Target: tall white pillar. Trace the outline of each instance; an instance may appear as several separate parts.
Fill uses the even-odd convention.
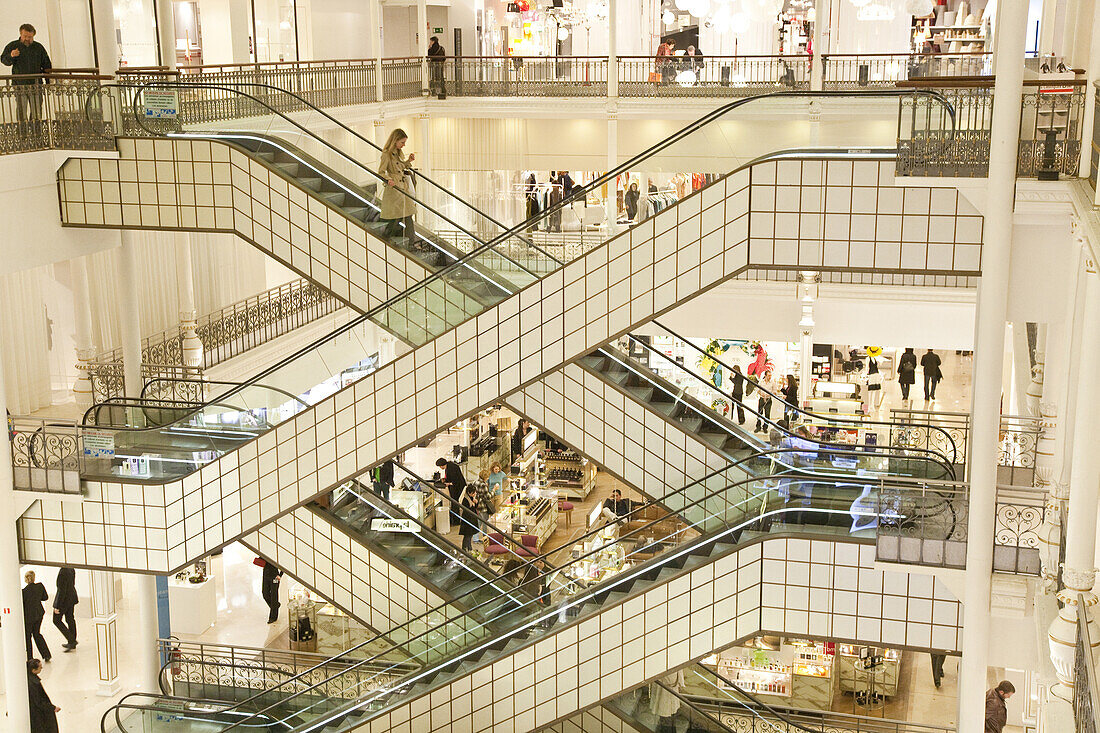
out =
[[[417,42],[417,52],[420,59],[421,79],[421,89],[423,94],[427,94],[429,87],[429,77],[428,66],[426,57],[428,44],[427,40],[428,36],[428,26],[426,6],[426,0],[417,0],[417,32],[416,36]]]
[[[44,0],[47,23],[48,41],[47,45],[53,66],[57,68],[65,68],[70,66],[65,49],[66,45],[62,22],[61,0]]]
[[[176,38],[173,7],[173,0],[154,0],[158,35],[158,41],[160,53],[160,65],[172,70],[176,69],[176,50],[175,46]]]
[[[178,236],[176,251],[177,259],[177,272],[180,328],[182,340],[181,345],[182,365],[196,369],[202,366],[205,348],[196,333],[196,310],[194,292],[194,281],[192,257],[193,234],[184,233]]]
[[[380,0],[368,0],[368,10],[370,26],[373,30],[372,35],[372,53],[375,64],[375,93],[377,103],[383,103],[382,58],[384,53],[383,40],[382,15],[381,11]],[[376,144],[381,144],[376,137]]]
[[[1095,562],[1097,519],[1097,504],[1100,497],[1100,453],[1081,444],[1072,452],[1066,533],[1066,553],[1062,576],[1065,589],[1057,594],[1065,604],[1052,624],[1048,636],[1051,656],[1059,681],[1050,692],[1067,701],[1073,698],[1074,658],[1078,616],[1097,603],[1097,597],[1093,591],[1096,573]],[[1100,277],[1096,262],[1089,258],[1086,265],[1082,339],[1080,354],[1081,365],[1088,367],[1100,361]],[[1079,380],[1076,397],[1075,435],[1088,436],[1094,431],[1093,418],[1100,405],[1100,385],[1094,378]],[[1094,657],[1100,647],[1100,634],[1092,632]],[[1085,608],[1079,607],[1079,594],[1085,597]],[[1089,618],[1090,627],[1095,628],[1095,618]]]
[[[114,6],[114,0],[91,0],[91,13],[94,26],[93,40],[95,45],[95,51],[96,63],[100,73],[104,75],[112,75],[118,70],[119,48],[116,32],[116,22]]]
[[[818,296],[820,276],[817,272],[808,271],[800,273],[798,293],[802,312],[799,324],[799,372],[798,395],[799,406],[805,405],[809,399],[811,394],[810,390],[812,379],[812,351],[814,326],[813,305]]]
[[[133,232],[123,231],[119,272],[120,290],[119,314],[125,379],[125,394],[133,399],[140,397],[143,385],[139,303],[136,295],[139,291],[137,276],[138,247]],[[133,600],[139,617],[137,653],[141,684],[146,691],[156,692],[159,667],[156,644],[158,632],[157,606],[155,576],[142,574],[138,579],[138,592]],[[141,413],[135,409],[132,414],[136,416]]]
[[[115,584],[116,576],[114,572],[92,570],[91,574],[92,618],[97,647],[99,679],[97,689],[97,695],[109,697],[118,693],[121,687],[118,670],[117,635],[117,623],[115,603]]]
[[[1023,59],[1028,6],[1022,2],[998,3],[997,33],[996,74],[983,253],[983,271],[979,290],[974,367],[970,461],[971,479],[963,624],[962,657],[960,662],[958,708],[959,733],[981,733],[984,729],[984,707],[989,639],[989,616],[995,512],[998,433],[1007,304],[1023,76]]]
[[[31,733],[29,717],[25,643],[18,541],[16,527],[17,518],[12,468],[10,459],[0,460],[0,640],[2,646],[5,700],[7,704],[8,725],[13,733]],[[6,411],[6,397],[2,361],[0,359],[0,411]]]
[[[606,225],[608,236],[613,236],[617,231],[617,177],[608,181],[606,185],[607,191],[607,198],[605,204]],[[617,151],[618,132],[617,127],[617,114],[609,111],[607,122],[607,168],[609,172],[616,169],[618,156]]]
[[[609,99],[616,99],[618,95],[617,37],[618,33],[618,0],[608,0],[608,48],[607,71],[607,95]]]
[[[829,20],[829,0],[816,0],[814,8],[815,18],[813,26],[813,54],[811,62],[811,83],[810,87],[812,91],[821,91],[824,87],[824,59],[826,42],[824,30]]]
[[[92,339],[92,320],[86,259],[81,256],[70,261],[70,277],[72,282],[73,302],[75,321],[75,338],[77,379],[73,388],[77,405],[84,411],[93,404],[93,394],[90,376],[91,362],[95,355],[95,346]]]

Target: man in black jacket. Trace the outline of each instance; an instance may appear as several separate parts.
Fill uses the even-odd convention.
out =
[[[51,658],[51,653],[45,639],[41,634],[41,626],[45,613],[42,603],[48,599],[48,594],[43,584],[36,581],[35,571],[28,570],[24,575],[26,584],[22,590],[22,601],[24,617],[27,659],[33,659],[32,640],[45,662],[49,662]]]
[[[443,470],[443,481],[446,485],[447,490],[451,500],[450,519],[452,526],[459,526],[461,518],[459,507],[459,502],[467,483],[458,464],[445,458],[439,458],[435,465]]]
[[[920,364],[923,370],[924,378],[924,382],[925,400],[935,400],[936,387],[938,383],[942,378],[941,363],[941,359],[932,349],[928,349],[926,353],[921,358]]]
[[[41,662],[37,659],[32,659],[27,662],[28,685],[30,714],[30,726],[32,733],[58,733],[59,729],[56,714],[61,709],[52,703],[42,684],[39,674],[41,670]]]
[[[35,28],[29,22],[20,26],[19,38],[7,44],[0,56],[0,63],[12,67],[12,76],[44,74],[52,69],[52,63],[44,46],[34,40]],[[45,79],[29,77],[13,79],[12,86],[29,88],[16,90],[17,110],[17,121],[23,123],[30,119],[36,121],[41,120],[42,94],[38,84],[44,83]]]
[[[445,49],[439,44],[438,37],[432,35],[427,52],[428,62],[430,74],[429,87],[429,93],[433,93],[433,90],[438,89],[438,98],[442,100],[446,98],[446,92],[444,82],[444,69]]]
[[[58,572],[53,607],[53,623],[66,639],[66,644],[62,645],[67,652],[74,650],[77,645],[77,630],[74,612],[78,601],[78,597],[75,587],[75,569],[67,567],[61,567]]]
[[[280,605],[279,592],[280,582],[283,572],[273,563],[266,560],[263,569],[262,584],[261,591],[262,597],[269,607],[268,625],[277,622]]]

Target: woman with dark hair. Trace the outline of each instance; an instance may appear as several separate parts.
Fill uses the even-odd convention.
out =
[[[59,729],[56,715],[61,709],[54,705],[46,692],[39,676],[42,666],[38,659],[29,659],[27,663],[28,686],[30,713],[30,728],[33,733],[58,733]]]
[[[899,359],[897,370],[899,383],[903,400],[908,400],[910,388],[915,382],[915,372],[917,364],[917,360],[913,347],[907,347]]]
[[[786,377],[786,384],[783,390],[784,401],[787,403],[784,408],[784,418],[789,424],[797,412],[795,408],[798,404],[798,379],[789,373]]]

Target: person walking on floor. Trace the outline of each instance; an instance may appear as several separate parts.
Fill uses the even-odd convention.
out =
[[[758,398],[757,420],[754,432],[767,432],[768,426],[764,419],[770,420],[773,397],[776,391],[777,387],[772,375],[771,371],[767,371],[761,381]]]
[[[52,63],[44,46],[34,39],[36,31],[33,25],[24,22],[19,28],[19,38],[7,44],[0,55],[0,63],[12,67],[12,76],[39,75],[52,71]],[[30,121],[39,122],[42,118],[43,93],[41,85],[45,83],[46,78],[28,76],[11,80],[16,99],[17,122],[22,124]]]
[[[930,653],[933,680],[936,688],[940,688],[942,679],[944,676],[943,666],[947,656],[943,654]]]
[[[985,733],[1002,733],[1007,721],[1007,710],[1006,701],[1011,698],[1015,691],[1014,685],[1009,680],[1002,680],[996,687],[987,691],[985,701]]]
[[[624,195],[624,204],[628,220],[632,222],[636,220],[640,195],[639,187],[637,182],[632,182]]]
[[[930,347],[922,357],[920,361],[924,376],[924,386],[925,400],[935,400],[936,385],[942,379],[941,362],[940,358]]]
[[[75,583],[75,569],[68,567],[63,567],[58,570],[53,606],[53,623],[65,638],[66,642],[63,647],[67,653],[73,650],[77,647],[77,629],[75,621],[75,606],[79,603]]]
[[[274,624],[278,619],[280,605],[280,582],[284,572],[270,561],[264,561],[263,570],[261,592],[262,597],[269,608],[268,624]]]
[[[41,671],[41,662],[37,659],[29,659],[27,663],[28,686],[30,715],[30,728],[32,733],[58,733],[59,728],[56,714],[61,710],[59,706],[54,705],[45,690],[39,675]]]
[[[458,464],[445,458],[439,458],[435,465],[442,469],[444,483],[451,501],[450,510],[450,520],[453,525],[460,524],[462,518],[460,512],[460,501],[467,482]]]
[[[745,417],[743,401],[744,397],[745,382],[745,378],[739,365],[733,365],[731,377],[732,385],[732,396],[736,405],[737,420],[740,425],[745,425]]]
[[[915,372],[917,364],[917,360],[913,347],[907,347],[899,359],[897,370],[899,383],[903,400],[909,400],[909,394],[911,386],[915,383]]]
[[[415,234],[414,221],[416,206],[415,200],[411,197],[413,185],[412,180],[413,173],[412,164],[415,159],[415,152],[405,156],[403,150],[409,138],[402,128],[397,128],[391,133],[382,150],[379,174],[385,182],[385,187],[382,197],[379,218],[388,224],[382,235],[388,238],[398,237],[403,224],[408,248],[415,247]]]
[[[390,490],[395,487],[395,464],[392,459],[384,462],[378,466],[373,471],[373,486],[376,493],[388,502],[390,495]]]
[[[41,632],[41,625],[45,615],[43,604],[49,597],[44,585],[36,580],[35,572],[28,570],[24,576],[26,584],[22,591],[22,599],[25,627],[26,649],[28,660],[33,658],[32,640],[45,662],[50,662],[52,657],[50,650]]]

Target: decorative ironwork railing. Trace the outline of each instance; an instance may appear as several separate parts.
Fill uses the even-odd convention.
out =
[[[1041,575],[1041,534],[1046,514],[1045,500],[1046,492],[1041,489],[1002,485],[997,488],[994,533],[994,553],[993,570],[1000,572],[1033,575]]]
[[[176,326],[144,339],[142,346],[143,376],[146,380],[158,377],[190,378],[207,369],[334,312],[341,307],[340,302],[320,287],[304,279],[284,284],[200,317],[196,321],[196,334],[203,345],[203,362],[198,369],[182,366],[182,327]],[[98,402],[123,395],[122,353],[120,347],[98,355],[88,367],[94,401]]]
[[[45,75],[17,75],[0,77],[0,154],[17,153],[52,149],[107,150],[114,147],[110,123],[104,119],[99,97],[103,93],[101,83],[112,78],[98,75],[95,69],[59,69]]]
[[[1076,733],[1097,733],[1096,715],[1100,712],[1100,682],[1097,677],[1090,631],[1088,627],[1088,616],[1085,596],[1078,594],[1077,635],[1075,647],[1073,704]]]
[[[9,444],[15,488],[53,493],[77,494],[81,492],[80,476],[84,467],[84,444],[82,431],[72,422],[24,417],[14,417],[8,416]]]

